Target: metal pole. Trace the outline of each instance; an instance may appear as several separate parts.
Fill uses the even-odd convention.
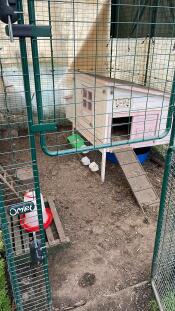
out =
[[[148,84],[147,83],[148,73],[149,62],[150,58],[151,44],[152,41],[154,36],[155,36],[155,29],[157,17],[158,9],[159,0],[157,0],[152,2],[155,2],[154,6],[152,10],[151,26],[149,38],[148,49],[147,53],[146,66],[145,72],[144,85]]]
[[[40,191],[39,175],[37,161],[36,146],[35,141],[35,137],[31,130],[31,127],[33,124],[32,104],[31,97],[30,83],[29,74],[27,54],[26,39],[22,37],[22,38],[19,39],[20,45],[21,59],[23,75],[23,79],[24,85],[25,95],[27,110],[28,125],[31,150],[32,166],[33,170],[34,182],[34,186],[36,197],[38,217],[39,224],[41,237],[41,242],[44,260],[43,264],[44,268],[44,272],[46,284],[47,296],[50,307],[52,303],[51,298],[50,281],[49,283],[48,266],[47,255],[45,239],[45,233],[43,223],[42,209]],[[23,11],[22,2],[23,1],[19,0],[18,3],[18,9],[19,11]],[[18,21],[19,24],[24,24],[24,22],[23,15],[20,15],[20,17]]]
[[[173,122],[172,127],[171,134],[168,151],[167,150],[166,162],[163,180],[161,196],[159,213],[157,227],[155,244],[154,249],[152,265],[152,277],[153,277],[155,269],[156,269],[156,264],[159,248],[161,237],[162,228],[164,216],[166,199],[167,189],[168,184],[169,172],[171,168],[171,161],[173,153],[173,149],[175,137],[175,110],[174,106],[175,102],[175,73],[174,75],[172,89],[171,103],[173,111]]]

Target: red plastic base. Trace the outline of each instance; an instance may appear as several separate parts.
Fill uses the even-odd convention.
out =
[[[39,230],[39,226],[32,226],[28,224],[24,221],[26,221],[26,215],[24,214],[20,216],[20,224],[23,229],[28,232],[38,232]],[[47,220],[45,224],[44,222],[44,229],[47,229],[50,225],[52,222],[53,218],[52,213],[50,209],[51,208],[47,208],[45,209],[47,214]]]

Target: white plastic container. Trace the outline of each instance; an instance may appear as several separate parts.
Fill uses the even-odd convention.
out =
[[[26,214],[25,215],[25,224],[26,222],[29,227],[34,227],[39,226],[38,219],[37,207],[36,202],[36,198],[35,191],[29,191],[24,194],[24,202],[29,202],[29,201],[34,203],[35,207],[33,211]],[[47,221],[48,216],[46,212],[43,196],[41,193],[41,203],[42,207],[43,223],[46,223]]]
[[[84,156],[81,160],[82,164],[85,166],[89,166],[90,164],[90,159],[86,156],[85,158]]]
[[[96,162],[92,162],[89,166],[90,170],[93,172],[97,172],[99,169],[99,167],[97,163]]]

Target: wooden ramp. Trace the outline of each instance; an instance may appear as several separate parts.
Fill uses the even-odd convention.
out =
[[[128,148],[124,148],[118,149],[113,151],[115,154],[121,167],[124,174],[138,203],[141,208],[148,205],[152,205],[159,204],[159,198],[153,187],[153,186],[147,176],[147,175],[142,166],[138,161],[135,153],[131,147],[126,147]]]

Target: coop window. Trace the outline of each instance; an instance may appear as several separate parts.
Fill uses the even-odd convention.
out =
[[[88,91],[88,99],[91,100],[92,100],[92,92]]]
[[[90,111],[92,111],[92,101],[93,95],[91,91],[84,89],[83,90],[83,108],[85,108]]]
[[[86,98],[87,98],[87,90],[85,89],[83,89],[83,97]]]
[[[87,103],[85,99],[83,99],[83,107],[86,108],[86,103]]]
[[[113,118],[112,120],[112,124],[111,135],[113,140],[125,140],[130,138],[131,127],[132,121],[132,117],[120,117],[118,118]]]
[[[88,102],[88,109],[91,110],[92,110],[92,103],[90,102]]]

